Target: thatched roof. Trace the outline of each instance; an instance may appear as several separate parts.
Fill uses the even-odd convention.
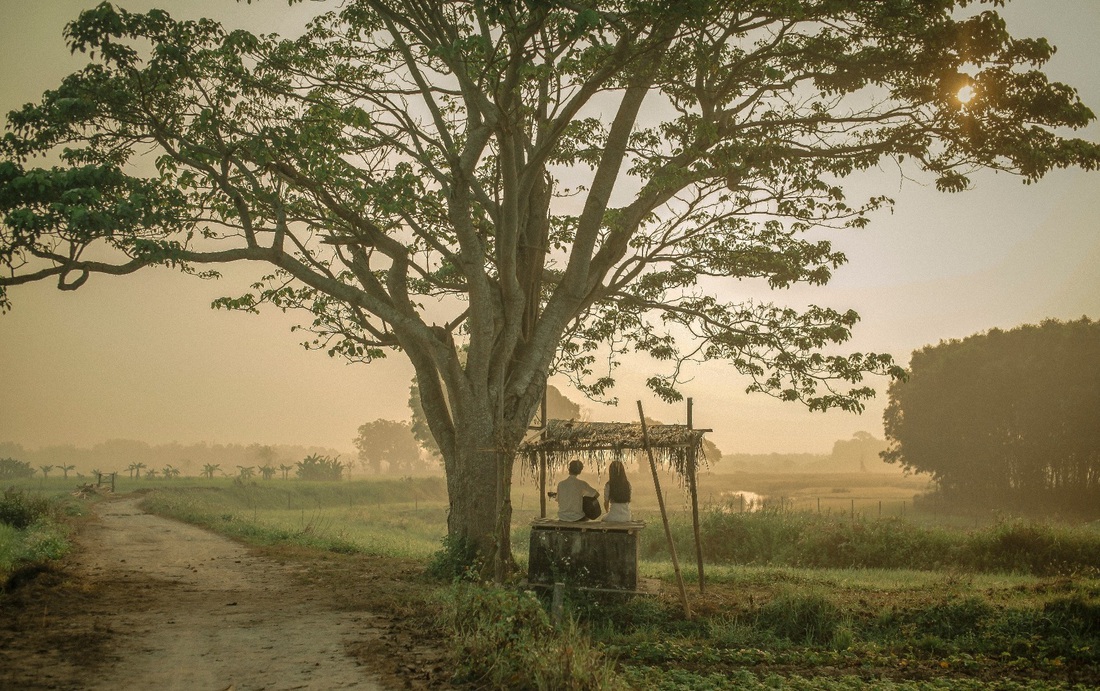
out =
[[[519,450],[529,468],[537,472],[540,456],[545,456],[548,472],[565,466],[573,459],[595,462],[597,471],[614,460],[631,460],[635,454],[644,449],[641,423],[627,423],[579,422],[568,420],[549,420],[539,435],[523,443]],[[674,471],[681,477],[686,476],[689,453],[694,452],[699,462],[705,463],[702,448],[703,436],[707,430],[690,429],[684,425],[646,425],[650,445],[656,462]]]

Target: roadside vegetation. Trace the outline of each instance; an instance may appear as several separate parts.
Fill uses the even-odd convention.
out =
[[[528,592],[521,580],[498,586],[478,582],[463,564],[463,545],[445,544],[446,490],[440,478],[413,478],[333,483],[173,479],[131,484],[150,489],[145,507],[262,546],[286,547],[285,554],[330,554],[332,559],[367,557],[414,567],[414,582],[374,579],[374,603],[380,610],[441,626],[454,682],[482,688],[643,689],[864,688],[913,689],[1063,689],[1096,687],[1100,679],[1100,534],[1095,525],[1047,523],[1004,518],[979,521],[944,515],[939,522],[910,508],[903,520],[892,507],[879,519],[877,494],[895,502],[901,479],[884,481],[881,492],[864,476],[833,476],[830,491],[845,483],[847,511],[795,511],[776,508],[743,512],[727,495],[704,511],[702,536],[707,573],[705,595],[697,590],[689,514],[673,500],[673,528],[693,610],[690,620],[683,613],[652,498],[639,491],[638,511],[650,526],[642,543],[640,568],[646,595],[615,595],[568,592],[560,621],[553,622],[547,594]],[[515,533],[519,580],[525,565],[526,523],[538,513],[537,491],[525,485],[518,489]],[[721,487],[731,479],[712,476],[712,486]]]
[[[44,568],[51,562],[64,556],[70,549],[69,535],[71,530],[71,518],[82,512],[79,506],[61,494],[18,488],[12,486],[0,492],[0,590],[6,589],[8,583],[23,570]]]

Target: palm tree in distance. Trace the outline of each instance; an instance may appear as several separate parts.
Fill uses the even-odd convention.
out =
[[[48,473],[55,467],[52,465],[43,465],[39,467],[42,472],[44,479],[48,478]]]

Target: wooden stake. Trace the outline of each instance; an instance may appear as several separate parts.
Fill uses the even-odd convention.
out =
[[[649,442],[648,433],[641,400],[637,404],[641,423],[643,443],[650,464],[661,515],[680,594],[686,618],[691,618],[691,611],[686,592],[666,511],[664,499],[661,490],[655,461]]]
[[[701,541],[697,481],[697,471],[695,446],[688,449],[688,477],[691,502],[694,539],[696,553],[698,576],[698,586],[700,594],[705,594],[704,566]],[[687,426],[690,431],[693,427],[692,412],[693,400],[689,397],[687,401]]]

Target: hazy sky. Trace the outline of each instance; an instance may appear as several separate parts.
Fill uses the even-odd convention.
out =
[[[291,318],[277,313],[254,316],[210,310],[213,298],[237,294],[256,276],[254,267],[224,267],[225,279],[210,283],[159,269],[123,278],[94,277],[79,291],[62,293],[49,283],[13,288],[14,311],[0,317],[0,439],[32,447],[69,443],[86,446],[117,437],[152,442],[289,443],[351,449],[358,425],[378,418],[405,419],[411,368],[399,354],[370,366],[352,365],[301,349]],[[1031,187],[1008,175],[978,175],[974,191],[945,196],[885,168],[872,177],[870,190],[897,198],[896,212],[878,214],[869,228],[835,238],[850,260],[827,288],[802,288],[773,295],[775,300],[856,309],[863,316],[850,350],[891,352],[905,365],[912,350],[945,339],[1052,318],[1100,317],[1100,173],[1058,171]],[[863,429],[881,437],[886,381],[877,382],[880,394],[861,417],[845,413],[811,414],[796,405],[744,394],[745,382],[727,365],[709,364],[683,390],[695,400],[695,425],[715,429],[712,438],[725,452],[829,451],[833,442]],[[0,0],[0,113],[34,99],[84,62],[68,53],[61,36],[62,26],[93,0]],[[1060,49],[1046,70],[1055,79],[1074,85],[1088,105],[1100,113],[1100,0],[1014,0],[1003,12],[1014,35],[1047,37]],[[248,5],[227,0],[122,1],[117,4],[132,10],[163,7],[177,16],[213,16],[231,25],[292,34],[318,5],[265,0]],[[668,422],[684,422],[684,405],[665,406],[645,392],[646,364],[619,372],[619,408],[585,403],[594,420],[633,420],[641,398],[649,416]],[[1100,125],[1076,135],[1100,140]],[[570,397],[580,397],[555,381]]]

